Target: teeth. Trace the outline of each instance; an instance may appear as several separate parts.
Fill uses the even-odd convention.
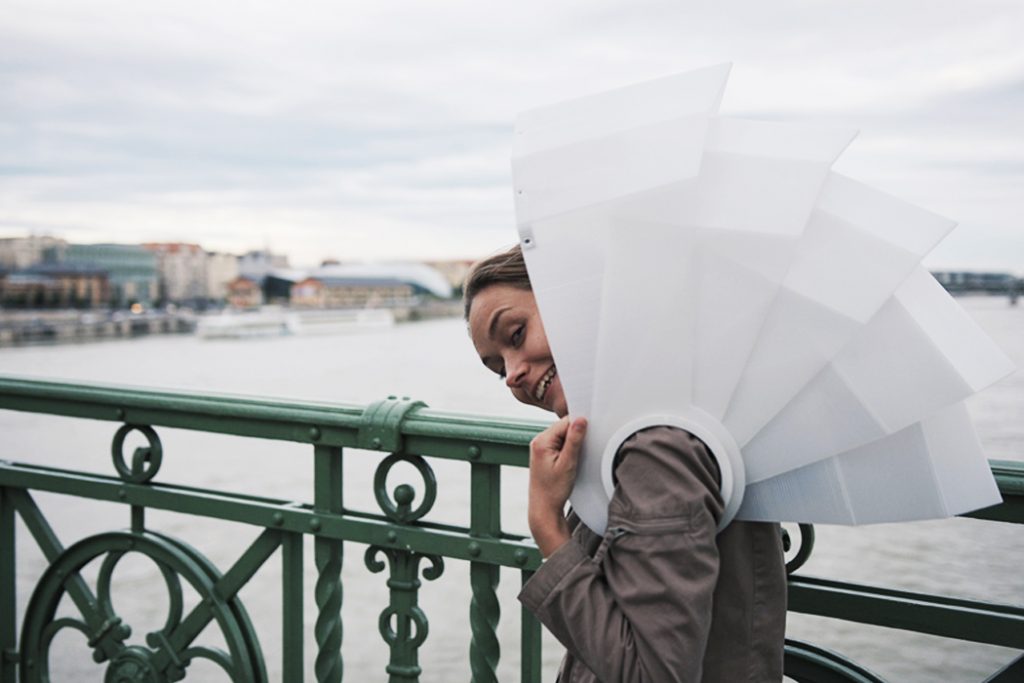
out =
[[[553,379],[556,373],[555,367],[552,367],[542,378],[535,391],[535,399],[539,401],[542,400],[550,383]]]

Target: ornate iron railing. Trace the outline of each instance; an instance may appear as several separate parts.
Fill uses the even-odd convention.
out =
[[[331,405],[0,378],[0,408],[117,422],[111,453],[117,477],[0,460],[0,681],[48,681],[49,647],[63,629],[80,630],[109,681],[173,681],[185,679],[192,661],[203,658],[222,668],[231,680],[248,683],[269,680],[258,639],[237,593],[278,550],[282,559],[283,681],[303,681],[303,543],[311,536],[316,570],[315,677],[321,683],[342,681],[342,559],[346,540],[368,545],[364,560],[370,572],[388,572],[389,603],[380,616],[379,629],[391,652],[386,668],[390,681],[419,681],[418,651],[428,637],[428,619],[417,603],[422,579],[434,580],[444,572],[445,560],[468,561],[471,587],[469,663],[475,683],[495,681],[499,653],[497,584],[500,567],[517,569],[525,582],[540,565],[541,557],[530,539],[503,532],[500,516],[501,467],[526,467],[529,441],[543,425],[537,422],[489,419],[430,410],[418,402],[393,397],[367,406]],[[157,426],[303,443],[313,448],[314,489],[311,502],[303,503],[154,482],[164,456]],[[821,580],[790,574],[791,610],[1024,650],[1024,608]],[[144,644],[129,644],[131,629],[113,609],[110,580],[119,561],[131,552],[153,559],[168,590],[170,609],[163,627],[146,635]],[[146,510],[168,510],[255,526],[253,543],[223,573],[193,547],[146,526]],[[131,529],[97,534],[63,547],[31,495],[36,490],[124,504],[130,508]],[[426,520],[437,494],[432,458],[464,461],[471,472],[470,525],[463,527]],[[839,655],[804,643],[787,643],[786,674],[801,683],[881,680]],[[380,512],[349,509],[342,499],[343,450],[350,447],[389,453],[377,467],[373,488]],[[15,590],[15,517],[20,517],[49,561],[28,603],[18,636]],[[992,463],[1005,503],[970,516],[1003,522],[1024,523],[1024,467],[1016,463]],[[540,627],[529,613],[521,611],[521,681],[540,680]],[[424,479],[422,492],[405,483],[387,492],[387,473],[398,462],[410,463]],[[801,526],[801,546],[789,569],[795,570],[810,553],[814,530]],[[223,649],[196,645],[196,638],[213,623],[223,637]],[[1024,658],[1018,658],[988,681],[1022,680]],[[125,458],[125,436],[138,431],[148,443]],[[93,586],[84,579],[80,570],[95,560],[100,564]],[[200,599],[187,611],[182,596],[182,579]],[[69,597],[78,616],[56,616],[62,597]]]

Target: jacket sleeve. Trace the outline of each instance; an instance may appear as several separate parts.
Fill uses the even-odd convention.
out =
[[[702,442],[683,430],[658,426],[634,434],[620,448],[616,490],[609,507],[609,526],[594,556],[589,556],[576,535],[550,556],[524,588],[519,598],[541,622],[601,680],[607,682],[699,682],[711,622],[712,600],[720,566],[715,530],[723,508],[718,488],[718,467]]]

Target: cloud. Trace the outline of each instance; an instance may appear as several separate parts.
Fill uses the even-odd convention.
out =
[[[47,231],[79,240],[187,240],[237,250],[271,244],[305,263],[330,255],[342,258],[472,256],[489,252],[515,238],[509,183],[509,133],[515,112],[539,104],[721,61],[735,62],[723,109],[738,115],[805,119],[863,129],[844,158],[840,170],[936,210],[954,213],[993,263],[1024,262],[1024,247],[1012,248],[1021,210],[1019,192],[1024,71],[1024,7],[1015,2],[936,3],[907,0],[848,2],[687,2],[580,0],[553,4],[526,0],[497,12],[492,4],[465,1],[419,2],[262,2],[9,0],[0,11],[0,232]]]

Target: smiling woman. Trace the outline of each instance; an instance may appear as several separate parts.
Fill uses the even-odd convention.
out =
[[[524,588],[519,598],[567,648],[559,680],[565,682],[709,681],[762,683],[781,680],[786,594],[780,532],[776,524],[735,522],[716,534],[723,511],[718,468],[703,441],[679,428],[659,427],[645,429],[624,440],[615,460],[616,489],[608,510],[608,529],[602,537],[590,531],[571,511],[567,518],[563,512],[574,482],[587,425],[585,419],[570,420],[565,397],[519,246],[478,263],[466,278],[465,313],[473,343],[484,365],[502,378],[518,401],[554,412],[560,419],[530,442],[529,529],[547,561]]]

